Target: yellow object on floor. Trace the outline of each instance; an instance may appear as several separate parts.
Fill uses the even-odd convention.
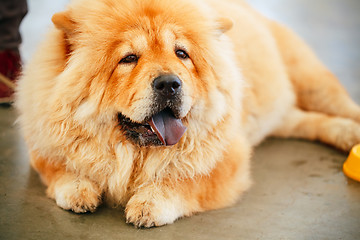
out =
[[[360,144],[359,144],[355,146],[354,146],[351,151],[348,157],[343,166],[343,170],[346,175],[351,178],[355,180],[360,181]]]

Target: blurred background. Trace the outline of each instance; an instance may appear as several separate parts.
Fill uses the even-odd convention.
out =
[[[58,0],[54,1],[44,0],[28,0],[28,6],[29,12],[25,17],[20,27],[20,29],[23,38],[23,42],[20,48],[22,55],[23,61],[26,63],[30,58],[35,51],[37,46],[41,41],[46,33],[47,29],[52,25],[51,18],[54,13],[64,10],[66,5],[70,0]]]
[[[251,239],[282,240],[301,239],[308,240],[329,239],[355,240],[360,239],[360,183],[347,178],[342,171],[342,165],[348,155],[325,145],[313,142],[291,139],[268,139],[255,149],[252,164],[253,186],[238,203],[231,207],[199,214],[191,217],[178,220],[175,224],[148,230],[141,230],[125,223],[123,209],[112,209],[102,206],[93,214],[76,214],[60,209],[53,200],[46,197],[45,187],[41,182],[38,175],[30,168],[26,146],[19,131],[14,123],[17,115],[13,107],[0,107],[0,239],[50,239],[54,240],[75,239],[134,239],[173,240],[191,239],[202,240],[217,239]],[[319,57],[339,78],[354,99],[360,104],[360,0],[247,0],[250,4],[267,16],[285,24],[297,32],[313,49]],[[55,12],[63,10],[68,0],[28,0],[29,10],[21,26],[23,42],[20,48],[23,61],[28,62],[51,24],[51,17]]]

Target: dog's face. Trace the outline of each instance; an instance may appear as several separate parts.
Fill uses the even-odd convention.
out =
[[[231,26],[226,21],[217,25],[204,17],[197,8],[178,2],[176,6],[170,1],[112,1],[102,0],[89,7],[74,7],[68,11],[54,15],[53,21],[57,27],[63,31],[67,44],[66,48],[69,56],[68,64],[78,61],[82,61],[82,67],[87,73],[88,81],[85,99],[98,98],[98,108],[108,112],[110,108],[117,117],[120,127],[129,140],[140,145],[173,145],[177,143],[185,132],[192,110],[196,109],[200,115],[207,108],[206,104],[209,100],[209,94],[220,84],[213,72],[212,59],[216,57],[209,51],[216,42],[219,34]]]
[[[190,47],[187,39],[180,31],[176,31],[175,27],[167,24],[154,23],[154,26],[147,25],[145,21],[139,27],[123,32],[121,42],[117,50],[121,58],[109,81],[109,87],[104,95],[107,101],[116,102],[119,109],[119,120],[128,137],[141,145],[172,145],[178,142],[186,128],[180,120],[186,117],[194,103],[193,90],[198,89],[194,85],[196,78],[194,74],[196,70],[190,54]]]

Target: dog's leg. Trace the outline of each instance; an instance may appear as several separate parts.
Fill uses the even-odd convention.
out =
[[[251,184],[249,170],[250,148],[242,142],[235,142],[230,146],[234,146],[225,154],[225,158],[217,164],[215,168],[207,175],[197,176],[193,178],[184,180],[178,179],[164,180],[160,182],[154,182],[136,190],[136,194],[128,201],[126,208],[126,218],[128,223],[132,223],[137,227],[146,227],[159,226],[172,223],[177,219],[183,216],[189,216],[197,212],[225,207],[235,203],[241,193],[248,189]]]
[[[360,107],[352,101],[348,94],[338,80],[320,61],[306,44],[290,30],[283,26],[275,22],[269,22],[270,27],[276,40],[284,62],[286,66],[288,74],[292,82],[297,95],[298,105],[301,109],[312,111],[321,112],[335,116],[350,118],[360,123]]]
[[[35,153],[31,153],[31,163],[33,167],[40,175],[44,183],[48,186],[47,191],[48,196],[56,200],[57,205],[64,209],[73,211],[77,213],[81,213],[89,211],[94,212],[99,204],[101,203],[101,190],[95,183],[88,179],[77,176],[73,173],[67,171],[64,165],[57,164],[56,162],[52,162],[47,159],[40,157]]]
[[[347,118],[330,116],[322,113],[312,112],[308,112],[298,109],[294,109],[288,113],[283,122],[283,124],[271,135],[283,137],[292,137],[313,140],[317,140],[333,146],[344,151],[348,151],[356,144],[360,143],[360,124],[352,120]]]

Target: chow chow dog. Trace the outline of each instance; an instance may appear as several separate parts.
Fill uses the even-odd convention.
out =
[[[228,206],[236,202],[238,198],[251,184],[249,168],[252,147],[268,136],[293,137],[320,141],[345,151],[360,142],[360,108],[349,97],[334,75],[326,69],[304,42],[286,27],[259,14],[243,1],[188,0],[74,0],[65,11],[55,14],[52,19],[54,25],[32,60],[26,67],[18,85],[16,106],[19,112],[19,122],[29,149],[32,165],[47,186],[47,193],[61,208],[79,213],[95,210],[103,201],[112,206],[124,206],[127,221],[138,227],[149,227],[169,224],[181,217],[204,211]]]

